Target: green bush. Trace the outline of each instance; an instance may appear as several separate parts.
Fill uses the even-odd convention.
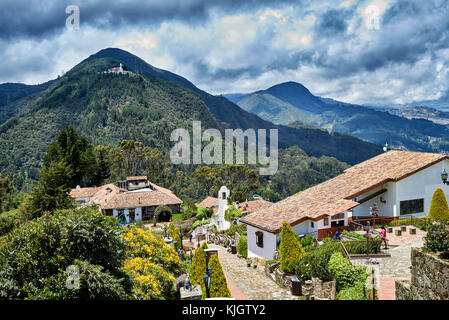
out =
[[[203,221],[199,220],[195,221],[192,225],[192,228],[190,232],[191,232],[196,228],[199,226],[207,224],[210,222],[210,218],[208,219],[207,219]]]
[[[366,254],[367,249],[366,240],[366,239],[363,241],[344,241],[343,243],[349,254]],[[370,239],[368,243],[369,251],[370,254],[377,254],[381,252],[381,241],[376,239]]]
[[[189,275],[189,280],[192,285],[203,284],[203,277],[205,273],[206,269],[206,255],[203,248],[199,248],[195,249],[195,252],[192,259],[192,262]]]
[[[439,253],[439,256],[444,259],[449,259],[449,231],[446,226],[442,224],[438,225],[437,224],[433,225],[433,224],[428,227],[428,231],[424,239],[424,247],[423,247],[425,251]]]
[[[287,273],[294,273],[294,268],[295,262],[300,258],[305,255],[305,252],[295,235],[290,224],[284,221],[281,229],[280,244],[280,269]]]
[[[173,241],[176,242],[176,245],[174,246],[176,253],[180,247],[181,248],[182,245],[180,236],[179,232],[179,228],[175,228],[174,233],[172,237],[173,237]]]
[[[20,224],[20,210],[16,209],[11,211],[1,213],[0,216],[0,236],[2,236],[6,234]]]
[[[315,237],[311,235],[307,235],[309,236],[305,236],[302,240],[301,238],[301,245],[304,247],[306,247],[314,244],[315,242]]]
[[[123,298],[124,293],[129,294],[131,290],[131,282],[128,276],[120,270],[125,258],[126,242],[120,236],[121,230],[115,218],[104,216],[94,208],[83,208],[59,211],[52,216],[43,216],[20,226],[14,229],[1,239],[0,256],[4,258],[0,262],[0,297],[8,299],[18,299],[39,298],[64,299],[68,298],[111,299]],[[69,292],[64,289],[67,276],[65,269],[71,265],[77,265],[81,272],[85,270],[85,278],[81,278],[81,290],[73,290]]]
[[[341,252],[334,252],[331,257],[328,264],[329,271],[331,276],[335,278],[338,292],[344,288],[350,287],[354,285],[358,281],[365,281],[367,276],[366,267],[360,266],[353,266],[347,258],[345,258]]]
[[[357,281],[353,286],[349,287],[347,287],[339,291],[336,296],[337,300],[370,300],[371,295],[371,291],[366,289],[364,291],[365,285],[365,283],[361,281]]]
[[[233,224],[231,224],[230,228],[224,232],[228,235],[232,235],[231,236],[237,233],[241,235],[243,235],[246,231],[246,224],[243,224],[239,225],[235,223]]]
[[[211,217],[213,213],[213,210],[211,208],[207,208],[199,207],[197,209],[197,213],[196,215],[197,219],[202,220],[203,218],[206,219]]]
[[[324,281],[328,281],[332,279],[329,273],[328,266],[328,262],[331,256],[335,252],[341,252],[340,242],[331,241],[320,246],[319,247],[311,246],[305,248],[306,254],[301,258],[296,261],[295,266],[295,273],[299,279],[303,280],[308,280],[314,277],[318,278]]]
[[[428,216],[433,221],[437,220],[437,219],[441,221],[449,221],[449,210],[446,198],[444,193],[442,189],[441,188],[437,188],[434,193],[432,199],[430,208]]]
[[[226,278],[223,271],[217,255],[211,255],[209,259],[209,265],[212,269],[210,284],[210,297],[213,298],[222,297],[226,297],[230,298],[231,294],[226,282]]]
[[[333,239],[329,237],[324,238],[322,241],[325,245],[325,243],[333,242]]]
[[[239,240],[237,248],[237,251],[242,257],[247,258],[248,254],[247,253],[247,236],[242,235]]]
[[[365,240],[365,236],[364,238],[363,235],[360,234],[355,232],[350,232],[346,230],[345,229],[342,233],[342,235],[344,235],[358,239],[363,240]]]
[[[412,218],[406,219],[402,219],[394,220],[390,222],[389,226],[394,227],[401,226],[405,226],[412,225],[422,230],[426,231],[428,226],[430,223],[430,219],[427,215],[423,217],[416,218],[410,219]]]

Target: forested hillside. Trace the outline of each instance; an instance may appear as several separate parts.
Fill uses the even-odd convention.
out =
[[[286,82],[252,94],[242,95],[238,103],[242,108],[272,122],[279,124],[289,125],[296,120],[324,128],[330,131],[343,132],[373,143],[380,144],[387,143],[391,146],[416,151],[436,152],[449,151],[449,130],[446,126],[424,119],[409,119],[391,114],[385,111],[376,110],[358,105],[344,103],[330,99],[325,99],[315,96],[301,84],[293,82]],[[240,96],[235,94],[231,98],[235,99]]]

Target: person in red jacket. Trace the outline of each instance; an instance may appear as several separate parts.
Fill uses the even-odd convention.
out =
[[[388,249],[387,246],[387,242],[388,240],[386,238],[386,230],[384,226],[382,226],[381,229],[380,235],[381,245],[383,241],[385,245],[385,248],[383,249]]]

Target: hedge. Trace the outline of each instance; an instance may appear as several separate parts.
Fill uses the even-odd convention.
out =
[[[366,240],[362,240],[364,241],[344,241],[343,243],[349,254],[366,254],[367,248],[366,244]],[[373,239],[375,240],[369,240],[369,253],[372,254],[372,253],[377,254],[381,252],[381,241],[379,240]]]
[[[223,271],[217,255],[211,255],[209,259],[209,265],[212,269],[210,284],[210,297],[213,298],[221,297],[230,298],[231,294],[226,282],[226,278]]]
[[[239,243],[238,241],[237,251],[242,257],[247,258],[248,255],[247,250],[247,236],[240,236]]]
[[[300,258],[306,254],[300,243],[294,234],[290,225],[290,224],[284,221],[282,226],[280,239],[281,237],[279,252],[280,250],[280,269],[287,273],[294,273],[294,268],[295,262]]]
[[[329,271],[331,276],[335,278],[338,292],[343,289],[354,286],[356,282],[360,281],[364,282],[367,278],[366,267],[362,266],[353,266],[347,258],[345,258],[341,252],[334,252],[331,257],[328,264]]]
[[[310,246],[305,248],[306,253],[303,257],[298,259],[295,263],[295,273],[298,278],[302,280],[308,280],[314,277],[318,278],[324,281],[332,280],[328,268],[328,262],[331,256],[335,252],[341,252],[341,248],[340,243],[335,241],[331,241],[321,245],[320,247]]]

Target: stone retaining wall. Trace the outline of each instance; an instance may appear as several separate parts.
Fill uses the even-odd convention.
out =
[[[412,265],[411,274],[411,281],[396,281],[396,300],[449,300],[449,262],[441,259],[435,255],[424,252],[420,249],[412,248],[411,255],[411,261]]]

